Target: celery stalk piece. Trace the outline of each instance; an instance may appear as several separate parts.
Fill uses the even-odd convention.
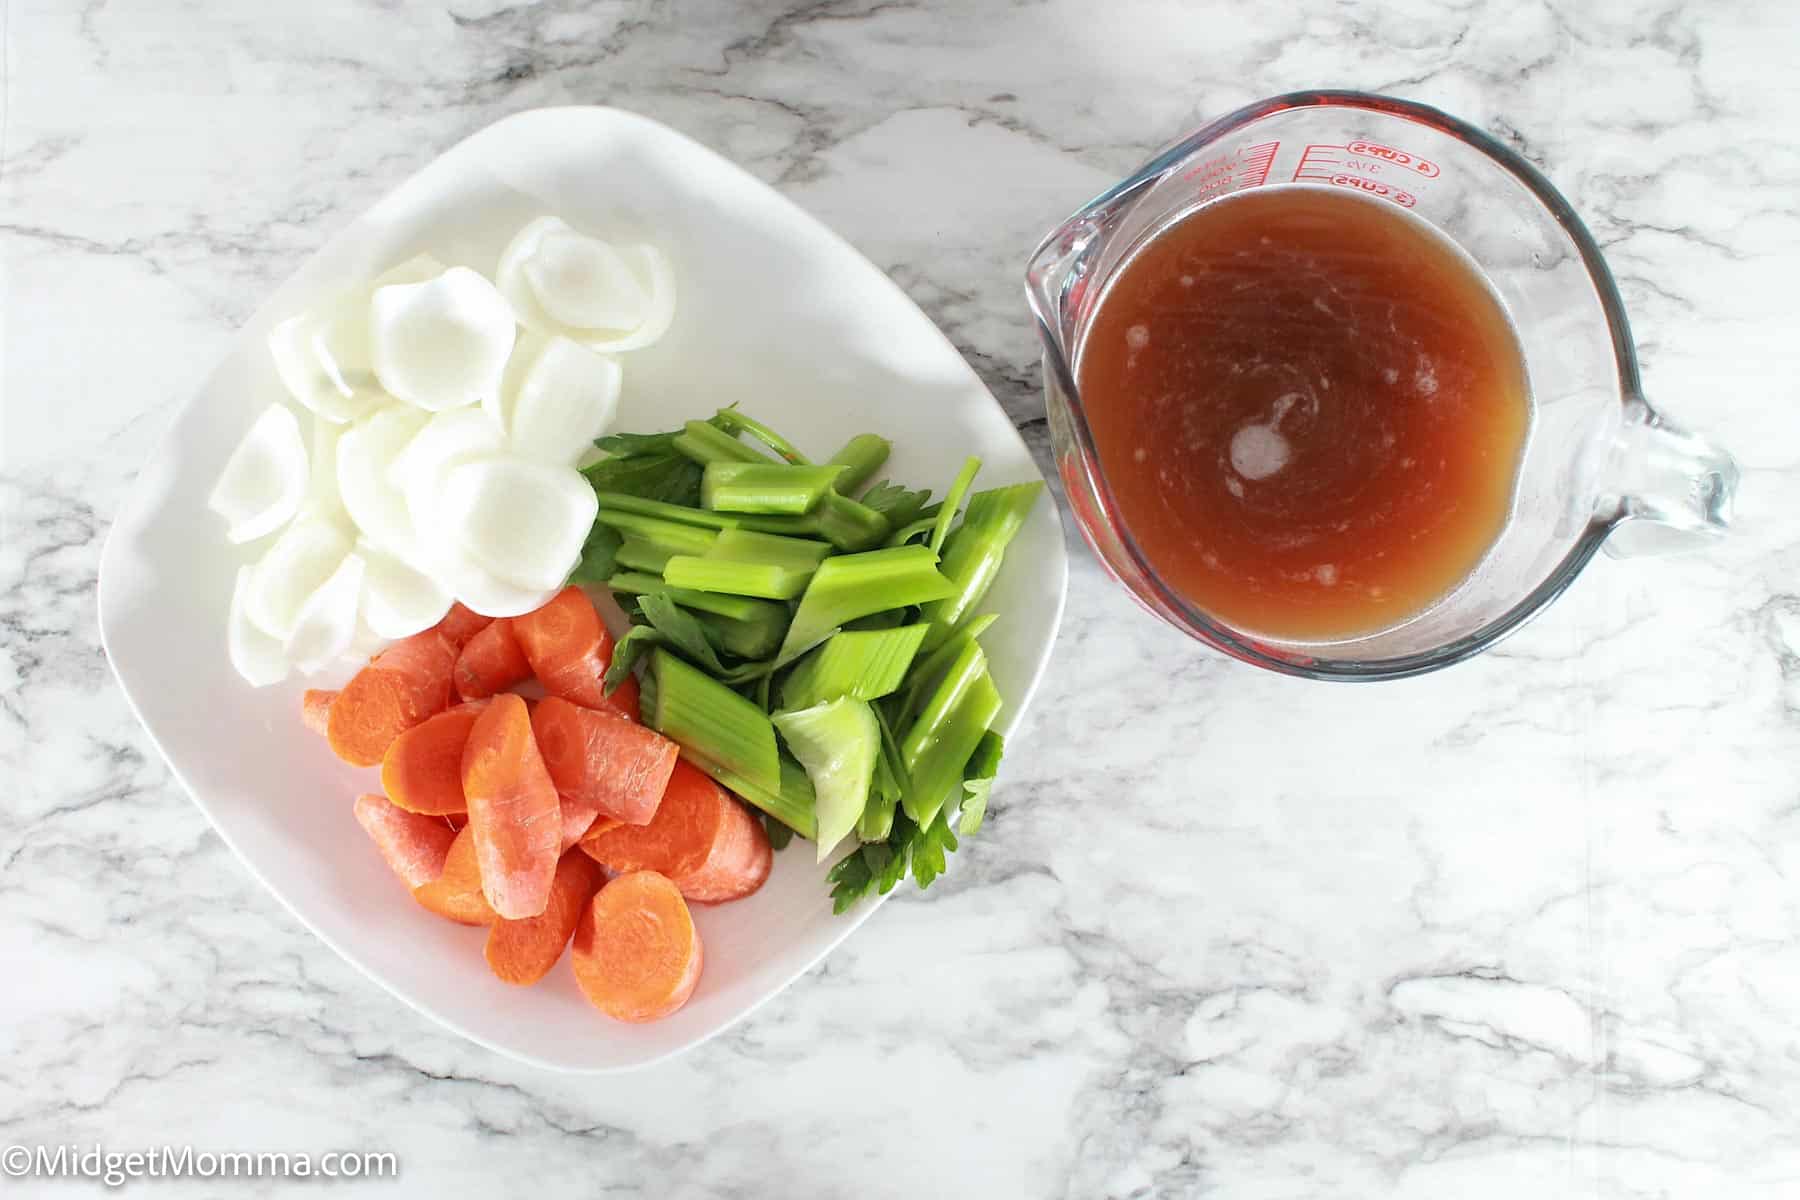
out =
[[[606,581],[606,585],[611,591],[635,595],[661,590],[667,586],[659,576],[647,573],[627,571],[614,573]]]
[[[630,513],[677,523],[720,529],[737,528],[741,519],[733,514],[715,512],[616,492],[597,492],[600,512],[612,511]]]
[[[739,529],[722,531],[706,553],[706,557],[731,561],[783,566],[812,571],[830,554],[831,547],[822,542],[799,538]]]
[[[845,697],[807,708],[777,712],[771,719],[812,782],[815,798],[817,858],[821,862],[856,825],[868,799],[870,781],[880,749],[880,730],[868,703]]]
[[[668,548],[635,536],[624,537],[614,556],[614,563],[619,567],[635,571],[660,573],[674,552]]]
[[[916,714],[930,692],[934,690],[951,663],[967,644],[976,640],[997,620],[997,615],[989,613],[971,619],[964,628],[919,660],[906,681],[906,689],[900,699],[898,717],[903,723]]]
[[[596,521],[615,529],[623,534],[675,554],[703,555],[710,550],[719,534],[718,530],[622,511],[601,509],[596,516]]]
[[[814,509],[845,468],[834,466],[802,466],[747,462],[714,461],[706,465],[702,482],[702,503],[709,510],[741,513],[803,515]]]
[[[748,782],[772,792],[780,792],[782,784],[775,730],[767,715],[754,704],[665,649],[657,648],[651,655],[650,677],[654,680],[654,705],[647,709],[649,724],[690,752],[725,767]]]
[[[953,585],[936,570],[936,556],[925,547],[909,546],[830,557],[819,566],[808,584],[777,658],[777,665],[785,664],[822,642],[846,622],[888,609],[927,602],[947,595]]]
[[[787,755],[779,755],[779,785],[773,788],[767,787],[718,762],[684,747],[681,756],[740,798],[780,821],[802,837],[813,838],[816,832],[815,801],[812,784],[804,769]]]
[[[673,440],[673,448],[682,455],[704,466],[716,462],[737,462],[771,464],[771,460],[764,454],[740,441],[734,436],[705,421],[689,421]]]
[[[901,798],[901,809],[923,828],[936,819],[953,791],[960,788],[971,757],[1002,706],[1002,699],[987,672],[984,659],[977,646],[973,656],[960,656],[901,743],[908,778]],[[970,657],[974,665],[972,671],[960,669]]]
[[[901,546],[917,540],[923,545],[936,526],[936,517],[920,517],[900,527],[885,539],[884,545],[891,548]]]
[[[762,659],[775,653],[786,631],[787,615],[784,611],[772,620],[766,618],[745,620],[702,611],[696,616],[708,630],[711,640],[732,655],[747,659]],[[673,598],[674,588],[668,594]]]
[[[927,650],[942,644],[986,595],[1003,562],[1007,546],[1016,535],[1044,488],[1040,481],[979,492],[971,497],[963,520],[946,545],[943,557],[943,571],[956,587],[952,596],[925,606],[921,615],[934,626],[925,643]]]
[[[950,488],[936,517],[929,543],[930,549],[935,553],[941,552],[956,512],[973,483],[981,465],[981,459],[971,456],[967,460]]]
[[[886,706],[871,704],[881,735],[881,750],[871,782],[869,799],[857,826],[858,839],[865,843],[877,843],[885,841],[892,831],[896,809],[905,784],[906,774],[898,741],[894,735]]]
[[[886,696],[900,687],[929,627],[919,624],[890,629],[840,632],[806,655],[783,683],[782,698],[785,708],[805,709],[843,696],[866,701]]]
[[[670,558],[664,569],[664,578],[671,586],[705,592],[718,592],[776,600],[792,599],[806,591],[813,571],[774,564],[744,562],[683,555]]]
[[[886,461],[891,451],[891,441],[880,436],[865,433],[857,435],[828,460],[828,464],[844,467],[836,482],[835,487],[840,494],[849,496],[868,482]]]
[[[727,594],[702,592],[673,587],[657,576],[636,572],[621,572],[609,578],[605,583],[611,590],[631,594],[665,592],[674,600],[685,607],[744,622],[773,621],[785,626],[789,616],[786,606],[774,602]]]
[[[742,413],[733,406],[718,411],[710,422],[733,435],[748,434],[792,465],[810,465],[810,460],[782,436],[767,426]]]
[[[663,644],[679,652],[714,679],[718,679],[729,670],[717,655],[710,630],[696,615],[680,607],[663,591],[640,596],[639,609],[647,623],[663,636]]]
[[[812,523],[813,531],[842,552],[852,553],[873,549],[880,545],[889,528],[888,518],[873,509],[831,490],[825,494],[817,508],[803,519]]]

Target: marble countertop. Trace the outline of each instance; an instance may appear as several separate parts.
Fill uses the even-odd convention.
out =
[[[396,1151],[404,1176],[372,1194],[882,1197],[1773,1197],[1800,1194],[1800,459],[1793,279],[1800,270],[1800,146],[1782,116],[1800,111],[1800,11],[1786,3],[1271,5],[888,2],[511,4],[88,2],[7,5],[0,217],[6,296],[0,567],[0,957],[0,1142],[322,1150],[356,1146]],[[1222,660],[1140,613],[1077,545],[1060,648],[980,836],[932,892],[893,901],[835,955],[740,1027],[679,1060],[624,1079],[548,1075],[471,1046],[413,1014],[320,945],[241,869],[155,756],[110,677],[95,631],[95,569],[106,526],[151,445],[261,298],[339,227],[444,147],[509,112],[558,103],[613,103],[660,119],[733,157],[833,226],[896,279],[953,338],[1042,456],[1045,440],[1035,342],[1019,289],[1021,262],[1044,230],[1177,133],[1254,97],[1324,83],[1387,91],[1435,103],[1500,133],[1563,187],[1605,246],[1635,321],[1651,397],[1737,452],[1745,469],[1737,538],[1699,555],[1595,564],[1550,612],[1487,657],[1426,679],[1364,688],[1293,682]]]

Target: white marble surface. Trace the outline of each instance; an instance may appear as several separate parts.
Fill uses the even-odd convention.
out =
[[[887,3],[257,4],[19,0],[7,5],[0,239],[6,265],[0,658],[0,1142],[396,1151],[405,1176],[372,1194],[709,1196],[1770,1197],[1800,1195],[1800,504],[1793,279],[1800,270],[1800,102],[1800,10],[1789,3],[1291,5]],[[430,1026],[334,958],[241,871],[141,738],[109,676],[94,629],[94,578],[101,537],[139,461],[259,298],[352,216],[454,140],[507,113],[548,103],[611,102],[664,120],[746,164],[851,239],[940,321],[1041,450],[1038,367],[1017,276],[1040,233],[1181,129],[1257,96],[1327,82],[1430,100],[1500,132],[1552,175],[1605,242],[1637,326],[1652,397],[1737,451],[1746,469],[1737,540],[1699,557],[1597,563],[1551,612],[1487,658],[1425,680],[1355,689],[1291,682],[1221,661],[1144,616],[1080,554],[1058,657],[996,794],[993,821],[933,892],[892,902],[841,951],[742,1027],[674,1063],[625,1079],[555,1077],[510,1063]]]

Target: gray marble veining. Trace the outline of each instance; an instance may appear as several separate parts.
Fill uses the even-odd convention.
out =
[[[7,5],[0,208],[6,307],[0,483],[0,959],[0,1141],[398,1152],[405,1175],[372,1194],[717,1196],[1782,1197],[1800,1190],[1800,542],[1792,276],[1800,269],[1800,11],[1789,3],[1132,4],[887,2],[236,5],[90,2]],[[94,628],[94,572],[105,529],[137,466],[247,313],[334,230],[456,139],[510,112],[551,103],[613,103],[662,120],[735,158],[850,238],[940,322],[1042,452],[1037,355],[1017,276],[1039,234],[1179,131],[1259,95],[1325,83],[1386,90],[1435,103],[1494,130],[1546,170],[1592,224],[1621,280],[1658,404],[1734,449],[1746,469],[1738,537],[1700,556],[1598,564],[1541,619],[1486,658],[1426,679],[1362,689],[1295,683],[1221,661],[1144,616],[1079,553],[1059,653],[995,796],[992,822],[931,893],[893,902],[836,954],[744,1025],[677,1062],[624,1079],[554,1077],[507,1062],[424,1023],[320,946],[240,869],[161,765],[111,682]]]

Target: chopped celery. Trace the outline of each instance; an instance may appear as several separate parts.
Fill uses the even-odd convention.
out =
[[[885,462],[891,451],[891,441],[876,435],[864,433],[857,435],[828,460],[828,464],[841,466],[843,470],[836,481],[835,488],[841,494],[848,496],[864,485]]]
[[[623,684],[640,658],[665,641],[664,636],[650,625],[635,625],[614,646],[610,663],[603,677],[604,694],[610,696]],[[639,698],[642,711],[653,711],[654,704],[646,694]]]
[[[709,593],[671,587],[658,577],[642,573],[627,572],[614,575],[605,582],[612,591],[636,594],[663,591],[682,606],[742,621],[774,620],[785,624],[789,614],[785,607],[774,602],[720,593]]]
[[[983,614],[968,622],[965,628],[916,663],[906,682],[906,691],[901,695],[898,715],[903,722],[915,715],[929,693],[934,690],[951,663],[966,645],[978,639],[997,619],[996,614]]]
[[[658,575],[640,572],[616,572],[606,580],[606,586],[612,591],[635,595],[664,589],[666,585]]]
[[[827,558],[819,567],[808,584],[777,658],[778,665],[789,662],[830,636],[845,622],[891,608],[924,603],[948,594],[951,584],[936,569],[936,555],[924,547],[909,546]]]
[[[664,568],[664,578],[671,586],[707,592],[719,592],[777,600],[794,598],[806,591],[813,571],[774,564],[751,563],[684,555],[671,558]]]
[[[734,436],[747,433],[792,465],[809,465],[810,460],[782,436],[767,426],[738,411],[735,405],[718,411],[712,419],[712,423]]]
[[[635,571],[660,572],[675,552],[665,546],[660,546],[651,541],[634,536],[624,537],[614,555],[614,562],[617,566]],[[605,529],[609,527],[597,524],[596,528]]]
[[[772,721],[811,780],[815,796],[817,859],[821,862],[856,825],[868,797],[870,780],[880,748],[880,730],[868,703],[845,697],[817,705],[774,713]]]
[[[747,659],[761,659],[771,655],[778,649],[787,625],[787,614],[783,610],[774,619],[761,618],[745,620],[702,611],[697,617],[707,629],[713,641],[730,654]],[[674,599],[674,588],[668,594]]]
[[[829,555],[831,548],[825,543],[799,538],[739,529],[722,531],[706,553],[707,557],[738,562],[783,566],[812,571]]]
[[[947,494],[935,520],[929,545],[934,553],[940,552],[949,533],[951,522],[980,469],[981,461],[978,457],[971,456],[966,461]]]
[[[844,696],[860,700],[874,700],[895,691],[902,683],[928,627],[920,624],[884,630],[844,631],[834,635],[802,659],[783,683],[782,700],[788,708],[806,708]]]
[[[673,449],[702,466],[716,462],[770,463],[768,457],[712,424],[704,421],[689,421],[672,442]]]
[[[916,540],[927,539],[936,526],[935,517],[920,517],[894,531],[885,541],[885,545],[890,548],[905,545]]]
[[[723,529],[739,527],[740,518],[733,514],[721,513],[622,493],[598,492],[597,497],[600,510],[634,513],[677,523]]]
[[[881,750],[871,782],[869,798],[857,826],[858,838],[865,843],[879,842],[889,838],[894,822],[894,814],[905,785],[906,775],[900,748],[883,705],[872,705],[881,735]]]
[[[844,468],[835,466],[803,466],[748,462],[715,461],[707,464],[702,481],[702,504],[710,510],[745,513],[803,515],[816,507]]]
[[[681,756],[742,799],[785,824],[802,837],[813,838],[816,832],[815,803],[812,784],[804,769],[786,754],[778,755],[778,786],[768,787],[713,759],[684,747]]]
[[[923,827],[937,818],[954,788],[959,789],[972,754],[1003,705],[982,661],[973,675],[965,679],[954,666],[901,743],[908,777],[901,799],[901,808]]]
[[[926,642],[927,649],[941,644],[985,596],[1003,562],[1005,550],[1020,528],[1044,487],[1040,481],[979,492],[971,497],[963,520],[945,547],[942,569],[956,587],[952,596],[925,606],[922,614],[934,627]]]
[[[714,543],[720,531],[622,511],[601,509],[596,516],[596,521],[615,529],[623,534],[675,554],[704,555]]]
[[[647,710],[647,723],[683,747],[684,751],[718,764],[752,784],[773,792],[782,788],[780,764],[774,729],[766,714],[754,704],[675,655],[659,647],[652,652],[650,673],[655,685],[655,704]]]
[[[707,627],[693,614],[681,608],[664,592],[654,592],[642,596],[639,602],[642,613],[649,624],[663,635],[666,645],[678,650],[692,662],[716,677],[727,670],[714,649]]]
[[[965,768],[963,787],[965,793],[956,831],[964,837],[972,836],[979,831],[984,818],[992,787],[1004,754],[1004,739],[999,733],[990,729],[983,735]]]
[[[734,514],[740,528],[774,534],[826,539],[839,551],[853,553],[877,547],[886,535],[889,525],[883,514],[863,504],[828,490],[813,511],[803,515],[781,514]]]

